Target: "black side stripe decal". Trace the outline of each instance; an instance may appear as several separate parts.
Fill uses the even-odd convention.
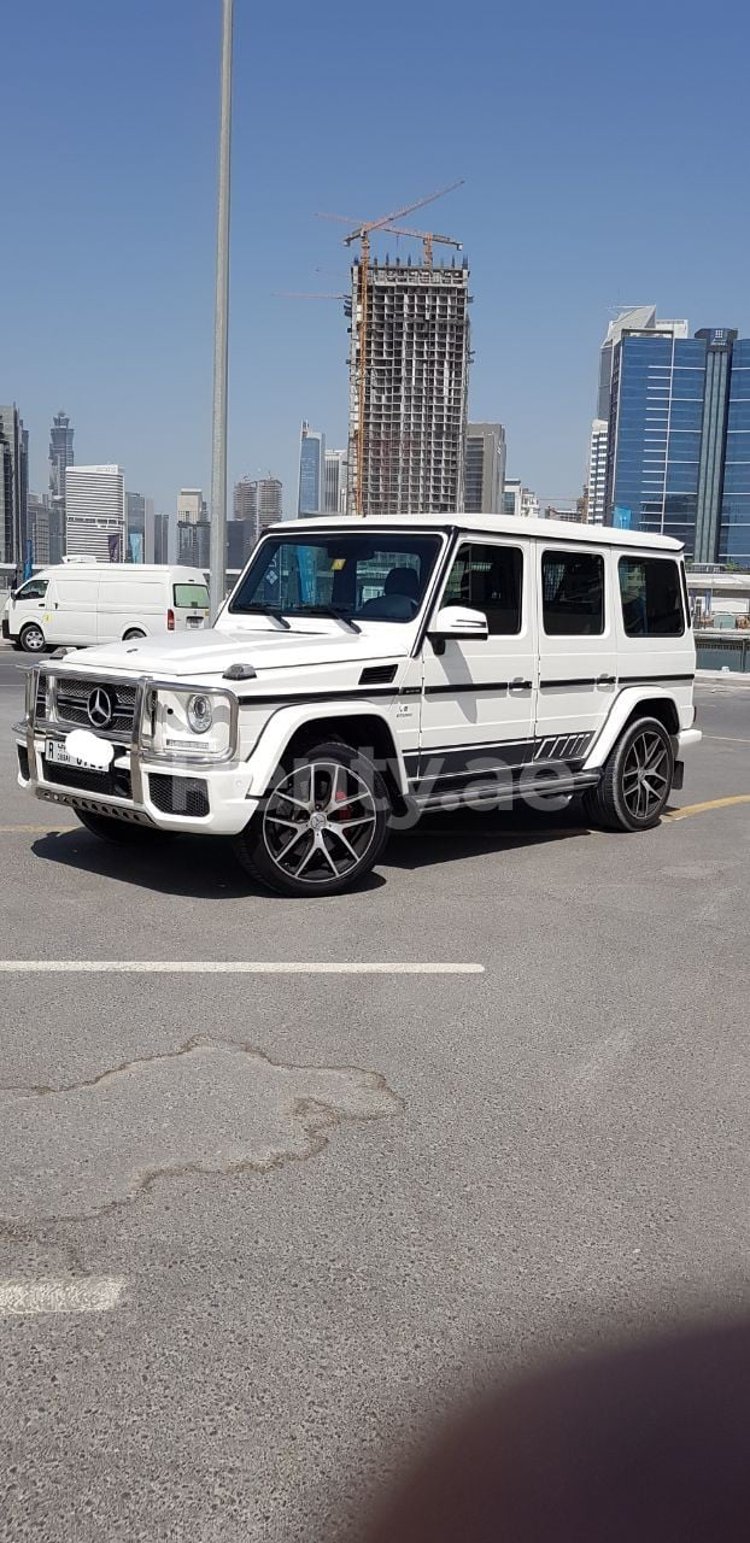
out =
[[[366,700],[374,696],[420,696],[420,686],[401,687],[363,685],[359,688],[290,694],[277,692],[270,695],[251,693],[237,697],[240,705],[293,705],[299,703],[356,699]],[[530,690],[532,685],[531,681],[464,684],[445,684],[425,687],[425,695],[498,693],[513,687],[517,690]],[[617,683],[621,686],[630,685],[669,684],[694,681],[695,677],[693,673],[671,675],[633,676],[620,676]],[[559,680],[541,682],[542,689],[596,685],[599,678],[566,678]],[[600,683],[615,683],[614,677]]]

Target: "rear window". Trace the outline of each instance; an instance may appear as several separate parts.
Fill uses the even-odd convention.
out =
[[[604,561],[600,555],[576,552],[546,551],[542,558],[543,620],[545,634],[550,636],[565,635],[601,635],[604,630]]]
[[[619,560],[619,580],[624,627],[627,637],[636,638],[681,636],[686,632],[679,564],[673,560],[657,558],[624,557]]]
[[[203,608],[209,608],[209,594],[207,586],[197,583],[189,584],[175,584],[174,589],[174,607],[178,609]]]

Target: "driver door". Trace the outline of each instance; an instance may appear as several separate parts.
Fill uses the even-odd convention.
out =
[[[486,614],[490,635],[485,639],[451,639],[435,643],[424,640],[419,771],[416,791],[423,795],[465,790],[471,784],[494,782],[506,787],[513,781],[513,772],[532,758],[537,677],[535,619],[531,596],[530,542],[522,540],[466,537],[458,549],[433,615],[442,605],[463,605]]]

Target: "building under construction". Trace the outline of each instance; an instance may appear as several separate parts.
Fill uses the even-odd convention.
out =
[[[357,261],[352,266],[349,447],[349,511],[372,516],[420,512],[439,513],[461,510],[463,505],[469,355],[468,266],[434,266]]]

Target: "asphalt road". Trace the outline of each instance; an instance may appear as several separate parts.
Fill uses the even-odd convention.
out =
[[[70,1543],[180,1539],[196,1543],[287,1543],[357,1536],[372,1494],[452,1399],[537,1357],[678,1318],[740,1312],[748,1276],[747,1039],[750,804],[730,804],[669,821],[639,838],[586,833],[577,818],[449,816],[393,840],[377,873],[359,893],[324,901],[286,901],[254,890],[220,842],[181,839],[157,851],[109,848],[15,787],[9,725],[20,709],[13,658],[0,653],[0,894],[3,961],[184,961],[186,973],[0,973],[3,1000],[0,1105],[0,1539]],[[750,793],[750,689],[723,684],[698,690],[704,744],[693,755],[675,808]],[[194,971],[193,962],[452,963],[483,967],[468,974],[249,974]]]

